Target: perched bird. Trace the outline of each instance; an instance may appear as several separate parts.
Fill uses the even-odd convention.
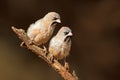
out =
[[[33,43],[39,46],[40,45],[44,44],[49,40],[52,35],[55,28],[57,24],[57,23],[61,23],[60,16],[58,13],[54,12],[50,12],[48,13],[42,18],[36,21],[35,23],[31,24],[27,31],[27,34],[30,39],[32,42]]]
[[[68,56],[71,48],[71,42],[72,32],[70,28],[68,27],[63,26],[58,32],[56,35],[56,36],[53,37],[50,42],[49,47],[49,52],[53,57],[54,55],[54,59],[55,58],[58,60],[67,58],[65,57]]]

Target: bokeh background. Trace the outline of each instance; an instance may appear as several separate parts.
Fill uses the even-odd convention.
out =
[[[68,55],[67,60],[70,64],[70,71],[75,70],[80,79],[81,80],[120,80],[120,1],[118,0],[63,0],[65,1],[61,0],[60,1],[56,0],[0,0],[0,80],[63,80],[46,62],[41,59],[40,59],[34,54],[28,50],[24,48],[19,47],[19,46],[21,42],[16,35],[12,32],[11,27],[11,26],[15,26],[18,28],[22,28],[26,30],[30,24],[41,18],[47,13],[51,11],[55,11],[59,13],[61,16],[62,24],[58,26],[60,26],[64,25],[69,26],[72,30],[74,35],[72,38],[72,49],[69,56]],[[60,27],[57,27],[54,34],[58,31]]]

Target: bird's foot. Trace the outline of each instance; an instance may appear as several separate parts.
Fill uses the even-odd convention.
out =
[[[52,63],[53,63],[55,58],[54,57],[50,52],[47,56],[48,60]]]
[[[64,66],[66,70],[69,70],[69,63],[67,62],[65,62]]]
[[[43,50],[45,54],[45,56],[46,56],[48,52],[46,47],[43,45]]]
[[[35,44],[33,42],[35,41],[31,40],[29,41],[29,45]]]

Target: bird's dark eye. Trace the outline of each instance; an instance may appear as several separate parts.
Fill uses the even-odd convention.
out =
[[[66,35],[70,32],[64,32],[65,36]]]
[[[57,20],[59,18],[54,17],[53,20]]]

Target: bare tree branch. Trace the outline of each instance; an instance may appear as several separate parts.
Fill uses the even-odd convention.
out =
[[[56,60],[54,59],[53,63],[50,59],[50,57],[49,59],[46,55],[46,51],[43,49],[33,44],[29,44],[31,43],[31,41],[24,30],[22,29],[18,29],[14,27],[12,27],[12,29],[18,36],[25,44],[28,50],[29,49],[30,50],[37,55],[38,55],[38,57],[43,59],[44,60],[54,69],[56,69],[54,70],[60,74],[63,79],[64,77],[64,80],[78,80],[78,78],[75,73],[73,70],[73,74],[70,73],[68,69],[67,69],[63,66]]]

